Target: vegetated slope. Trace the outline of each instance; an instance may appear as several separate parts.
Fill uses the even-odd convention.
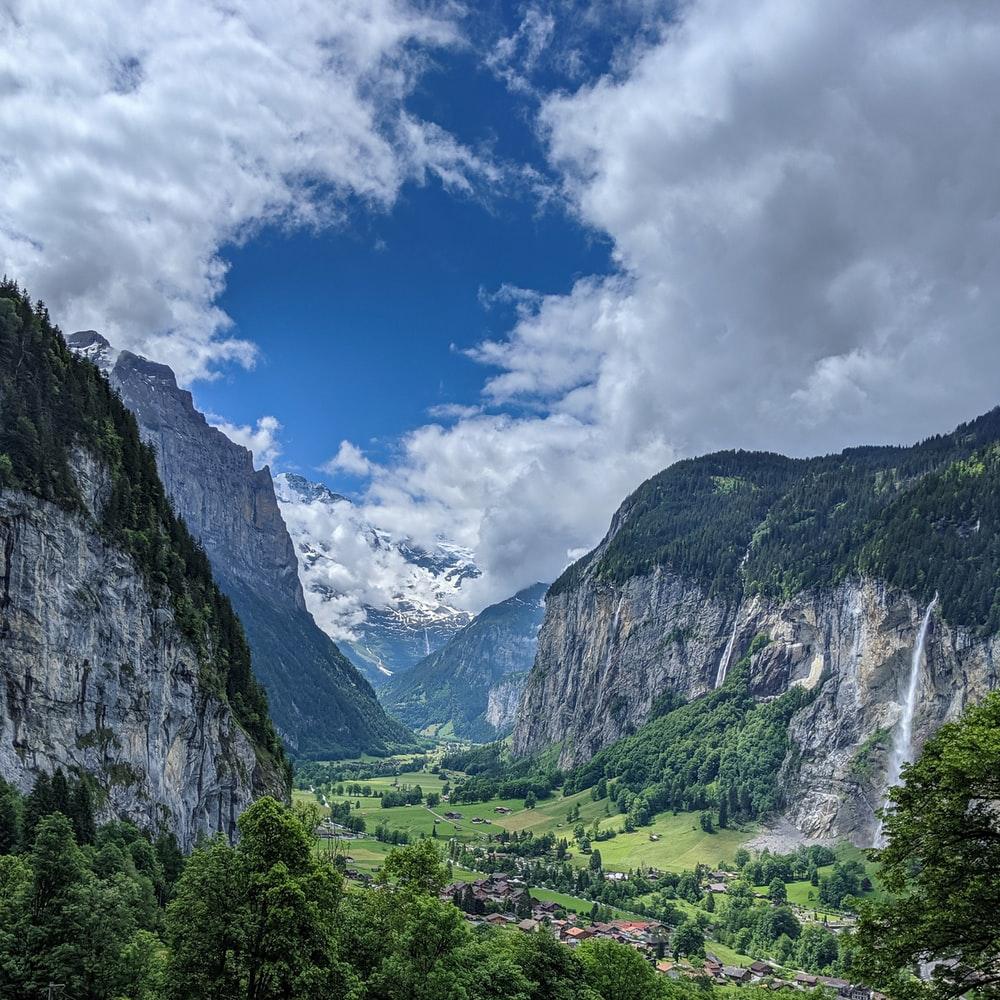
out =
[[[236,810],[262,789],[284,795],[289,771],[262,690],[253,675],[249,646],[228,598],[216,587],[206,554],[173,511],[158,476],[152,450],[141,441],[136,421],[97,369],[68,350],[42,306],[36,306],[11,282],[3,281],[0,290],[0,534],[3,553],[0,614],[5,685],[0,698],[0,756],[3,773],[23,786],[59,764],[97,774],[113,807],[151,822],[161,807],[174,816],[160,816],[188,843],[198,830],[233,830]]]
[[[415,729],[446,728],[456,736],[482,742],[506,735],[510,728],[523,685],[534,658],[538,629],[543,618],[545,585],[538,583],[499,603],[486,608],[439,650],[426,657],[408,672],[392,677],[382,694],[383,702],[393,714]]]
[[[267,690],[273,718],[284,741],[296,755],[329,758],[378,753],[413,742],[408,731],[385,714],[366,681],[314,621],[305,605],[294,547],[279,510],[269,469],[254,470],[251,453],[211,426],[194,406],[191,394],[179,388],[172,369],[124,351],[116,354],[99,334],[89,331],[71,335],[69,345],[108,371],[109,380],[139,421],[141,437],[154,446],[158,469],[171,502],[206,550],[217,579],[244,622],[256,673]]]
[[[781,779],[787,784],[786,814],[811,835],[849,835],[864,843],[873,835],[884,791],[887,757],[896,736],[918,631],[930,599],[938,593],[924,657],[917,665],[918,702],[914,722],[914,749],[943,722],[999,683],[996,664],[1000,610],[1000,410],[994,410],[952,432],[909,447],[865,447],[815,459],[793,460],[769,454],[728,452],[682,462],[651,478],[622,504],[603,542],[550,587],[537,656],[514,731],[513,749],[523,755],[557,744],[562,767],[577,767],[610,745],[637,732],[666,694],[689,700],[715,690],[759,634],[770,640],[748,662],[748,681],[753,698],[774,698],[796,686],[814,694],[789,720],[790,746]]]

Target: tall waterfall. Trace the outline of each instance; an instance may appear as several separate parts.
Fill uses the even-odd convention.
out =
[[[424,629],[425,651],[425,655],[430,655],[431,650],[429,641],[429,637],[427,628]]]
[[[618,634],[620,617],[625,600],[625,595],[622,594],[617,604],[608,632],[607,647],[605,663],[605,671],[610,669],[613,647]]]
[[[738,607],[737,610],[737,616],[734,620],[732,631],[718,666],[715,684],[716,689],[720,688],[724,682],[733,652],[737,634],[738,614]]]
[[[895,730],[893,746],[887,769],[886,791],[899,784],[903,766],[913,760],[912,729],[917,700],[920,672],[924,658],[925,644],[933,610],[939,598],[936,593],[925,612],[911,657],[911,666],[902,714]],[[880,822],[875,845],[881,845],[883,840],[883,824]]]

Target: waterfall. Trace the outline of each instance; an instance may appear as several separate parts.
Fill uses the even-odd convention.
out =
[[[622,594],[616,607],[608,633],[605,667],[606,672],[610,669],[613,647],[618,634],[620,616],[626,596]]]
[[[912,654],[910,672],[901,716],[895,730],[892,750],[887,769],[886,794],[894,786],[899,784],[903,766],[913,760],[912,730],[917,700],[920,672],[924,657],[925,644],[933,610],[938,600],[936,593],[926,610],[917,637]],[[876,845],[881,845],[883,838],[883,824],[880,822],[876,838]]]
[[[431,651],[429,640],[428,632],[427,628],[424,629],[425,651],[425,655],[430,655]]]
[[[718,666],[715,684],[716,689],[720,688],[724,682],[733,652],[737,635],[738,615],[739,608],[737,606],[737,615],[734,619],[733,628]]]

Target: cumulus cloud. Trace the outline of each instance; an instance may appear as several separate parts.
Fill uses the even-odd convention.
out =
[[[371,464],[360,448],[346,440],[342,440],[337,453],[322,467],[322,471],[331,474],[342,472],[357,476],[367,476],[371,469]]]
[[[462,190],[477,171],[494,177],[493,168],[436,126],[414,118],[402,107],[429,48],[452,44],[457,36],[448,8],[399,0],[298,0],[278,5],[260,0],[225,6],[192,0],[123,4],[108,0],[10,0],[0,12],[0,252],[6,272],[24,282],[70,329],[98,327],[121,346],[171,364],[183,383],[208,374],[218,362],[253,363],[254,346],[232,335],[228,317],[215,305],[227,277],[220,247],[245,238],[263,223],[318,227],[338,220],[354,204],[388,207],[405,180],[433,177]]]
[[[233,424],[218,416],[208,415],[209,422],[233,441],[252,452],[255,468],[259,469],[273,465],[282,452],[279,435],[283,427],[276,417],[266,415],[259,418],[254,426]]]
[[[404,439],[398,463],[374,470],[368,500],[372,517],[432,534],[450,525],[475,552],[492,598],[558,572],[570,554],[598,540],[619,500],[642,479],[677,457],[732,446],[814,454],[862,442],[910,441],[946,428],[998,403],[1000,287],[1000,104],[983,98],[1000,92],[1000,7],[972,2],[769,0],[753,4],[701,0],[683,5],[678,19],[622,55],[611,74],[543,102],[539,122],[570,212],[613,241],[616,273],[583,279],[566,295],[524,297],[510,335],[479,345],[472,356],[493,369],[484,386],[484,403],[509,415],[482,414],[417,429]]]

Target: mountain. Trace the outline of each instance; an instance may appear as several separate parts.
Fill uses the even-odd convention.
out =
[[[104,338],[93,331],[79,331],[66,339],[71,348],[106,371],[111,384],[137,418],[142,436],[154,448],[159,472],[175,509],[204,547],[219,583],[243,621],[253,655],[254,667],[268,694],[273,719],[284,740],[297,755],[319,758],[353,756],[366,752],[379,754],[411,739],[406,730],[385,715],[368,684],[309,615],[299,579],[295,551],[276,500],[269,469],[254,470],[251,453],[214,428],[195,407],[190,393],[179,388],[171,369],[125,351],[115,352]]]
[[[185,849],[199,836],[221,832],[233,838],[237,815],[259,794],[287,797],[290,774],[261,689],[252,673],[250,655],[239,620],[213,580],[205,554],[173,511],[157,473],[153,452],[142,443],[136,421],[94,366],[72,355],[44,313],[7,281],[0,285],[0,663],[0,776],[25,791],[56,768],[95,779],[103,818],[127,818],[148,829],[172,829]]]
[[[462,582],[480,575],[468,551],[441,539],[430,549],[373,526],[350,500],[295,474],[280,474],[274,478],[278,501],[296,544],[307,603],[321,628],[343,645],[345,652],[376,686],[405,671],[444,644],[470,621],[471,616],[457,606]]]
[[[695,799],[690,789],[729,786],[745,795],[744,811],[751,816],[780,811],[807,836],[847,836],[870,845],[877,834],[877,810],[901,754],[911,756],[933,730],[998,684],[1000,644],[1000,410],[912,447],[857,448],[817,459],[791,459],[772,454],[726,452],[678,463],[647,481],[621,505],[601,545],[566,571],[550,588],[536,657],[514,725],[513,751],[522,756],[558,744],[561,766],[578,771],[571,785],[622,774],[659,807]],[[683,765],[669,748],[687,747]]]
[[[538,632],[543,616],[546,585],[538,583],[499,603],[486,608],[439,649],[405,673],[393,676],[382,691],[382,702],[397,717],[416,730],[434,730],[434,735],[459,737],[485,743],[509,733],[519,699],[534,658]]]

